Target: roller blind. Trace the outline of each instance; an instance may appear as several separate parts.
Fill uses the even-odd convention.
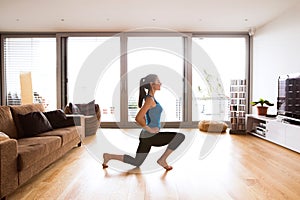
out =
[[[30,94],[32,97],[32,103],[43,103],[47,109],[53,109],[57,107],[56,100],[56,38],[16,38],[9,37],[4,39],[4,70],[5,76],[6,98],[7,105],[18,105],[22,104],[22,97],[24,101],[24,93],[30,92],[30,82],[32,85],[32,90]],[[21,88],[21,82],[20,75],[25,73],[31,76],[25,76],[26,81],[26,85]]]

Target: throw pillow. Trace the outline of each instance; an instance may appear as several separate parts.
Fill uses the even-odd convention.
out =
[[[24,132],[19,120],[18,116],[19,114],[24,115],[33,112],[44,112],[45,110],[44,105],[40,103],[38,104],[30,104],[20,105],[10,106],[10,108],[13,118],[17,131],[17,139],[25,137]]]
[[[50,123],[46,117],[42,112],[33,112],[23,115],[19,114],[18,116],[20,121],[21,126],[24,132],[24,136],[27,137],[31,137],[40,133],[41,133],[53,130],[53,129]]]
[[[79,109],[81,113],[81,114],[86,115],[94,115],[96,114],[95,109],[95,100],[94,100],[90,102],[85,104],[76,104]]]
[[[2,132],[0,132],[0,141],[3,141],[9,139],[9,136]]]
[[[56,129],[58,128],[62,128],[70,126],[74,126],[75,125],[73,120],[68,119],[65,114],[61,109],[59,109],[57,110],[46,112],[43,113],[46,117],[50,123],[52,127],[52,128]]]
[[[77,106],[76,104],[70,103],[69,102],[69,107],[72,112],[72,114],[81,114],[80,111],[80,110]]]

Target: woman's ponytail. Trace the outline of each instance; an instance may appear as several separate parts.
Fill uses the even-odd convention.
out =
[[[157,79],[157,75],[155,74],[150,74],[140,80],[139,97],[138,103],[138,107],[141,108],[143,103],[143,101],[144,99],[151,89],[150,83],[155,81]],[[145,89],[147,89],[147,93],[146,93]]]
[[[139,94],[138,107],[140,108],[142,107],[143,99],[144,99],[146,95],[145,86],[146,86],[145,82],[145,78],[142,78],[140,81]]]

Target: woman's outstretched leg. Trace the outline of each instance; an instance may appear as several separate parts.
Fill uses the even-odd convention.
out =
[[[148,154],[149,153],[137,153],[135,157],[133,157],[129,155],[118,155],[114,154],[104,153],[103,156],[103,165],[102,163],[103,168],[107,168],[108,167],[107,163],[111,160],[116,160],[133,165],[137,167],[139,167],[144,161]]]
[[[111,160],[118,160],[122,162],[124,162],[124,155],[120,155],[114,154],[104,153],[103,156],[103,165],[102,163],[103,168],[107,168],[108,167],[107,163]]]
[[[107,163],[111,160],[118,160],[125,163],[133,165],[137,167],[138,167],[143,163],[151,149],[151,144],[150,144],[143,142],[142,143],[143,139],[140,139],[140,142],[136,152],[136,156],[134,157],[124,154],[126,155],[121,155],[105,153],[103,155],[103,165],[102,163],[103,168],[107,168],[108,167]]]
[[[138,167],[143,163],[151,149],[151,143],[145,142],[145,139],[140,138],[140,142],[138,147],[136,153],[135,157],[133,157],[129,155],[124,155],[124,162],[135,166]]]

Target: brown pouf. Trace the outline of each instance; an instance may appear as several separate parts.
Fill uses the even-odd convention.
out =
[[[223,133],[227,131],[225,130],[229,127],[228,126],[225,122],[221,122],[209,120],[203,120],[199,122],[198,125],[199,130],[205,132],[216,132]]]

